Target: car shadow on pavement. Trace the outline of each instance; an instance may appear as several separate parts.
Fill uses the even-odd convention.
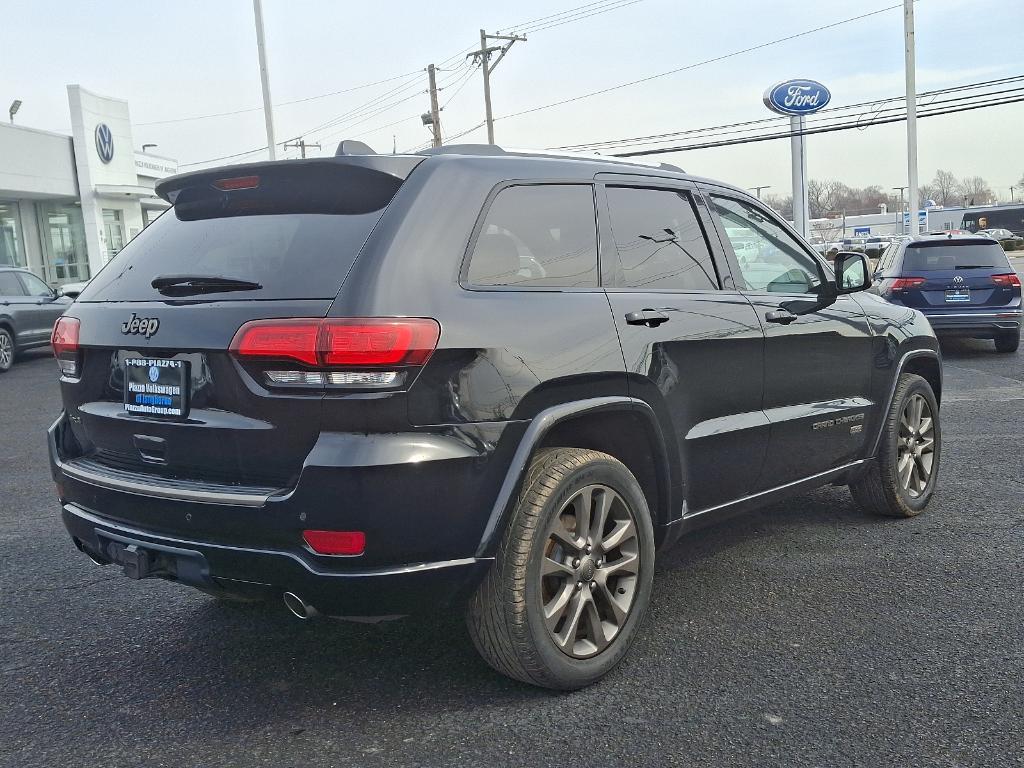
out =
[[[231,709],[233,717],[272,728],[303,728],[322,717],[366,718],[402,710],[413,713],[426,700],[433,711],[477,710],[483,704],[497,707],[558,695],[503,678],[488,668],[475,652],[464,627],[460,610],[440,611],[435,615],[374,624],[359,624],[326,618],[298,621],[277,601],[254,605],[233,604],[190,593],[174,601],[187,603],[154,644],[135,647],[129,653],[160,656],[160,660],[146,658],[122,659],[127,668],[140,671],[139,687],[166,685],[167,652],[189,668],[186,696],[201,699],[201,706],[213,710]],[[850,501],[837,503],[838,488],[811,493],[786,504],[773,506],[696,532],[660,556],[655,581],[654,606],[641,636],[672,634],[673,626],[658,626],[670,618],[656,607],[663,600],[675,605],[689,605],[685,613],[700,616],[700,597],[687,593],[691,575],[702,570],[701,590],[707,589],[708,568],[714,581],[727,590],[730,574],[723,560],[730,550],[746,548],[752,540],[771,539],[765,546],[777,546],[780,539],[798,539],[810,529],[883,524],[858,512]],[[621,671],[607,678],[613,686]],[[241,699],[237,691],[250,693]]]

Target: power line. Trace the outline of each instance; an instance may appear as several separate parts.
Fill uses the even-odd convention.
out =
[[[277,103],[272,106],[277,107],[287,106],[321,99],[337,95],[348,93],[383,84],[407,77],[412,73],[404,73],[404,74],[360,85],[325,93]],[[135,123],[136,126],[148,126],[159,125],[229,116],[251,112],[262,111],[264,107],[247,108],[223,112],[189,116],[164,120]]]
[[[662,148],[655,148],[613,154],[614,157],[636,157],[712,148],[790,138],[794,135],[811,135],[856,129],[862,126],[872,126],[906,121],[906,114],[872,119],[868,121],[852,121],[848,123],[807,129],[795,132],[787,131],[770,134]],[[918,113],[917,118],[936,116],[1024,102],[1024,94],[1016,96],[953,106],[943,109],[925,109]]]
[[[797,39],[809,35],[874,16],[903,7],[902,3],[883,8],[803,31],[700,61],[670,70],[572,97],[497,117],[495,120],[508,119],[560,106],[636,85],[738,56]]]
[[[754,130],[768,123],[778,124],[788,120],[784,115],[733,123],[650,135],[558,146],[549,149],[572,151],[590,151],[635,145],[665,143],[683,136],[692,136],[701,134],[722,135]],[[878,115],[906,107],[883,107],[884,104],[905,101],[904,95],[828,108],[808,119],[815,124],[831,120],[849,119],[849,115],[834,114],[872,106],[871,113]],[[933,90],[918,94],[918,101],[933,99],[927,106],[935,102],[939,96],[1024,81],[1024,75],[1008,77]],[[987,94],[976,94],[943,100],[940,104],[958,100],[982,96]],[[1013,88],[991,92],[987,95],[997,95],[1018,90]],[[711,133],[725,130],[720,134]]]

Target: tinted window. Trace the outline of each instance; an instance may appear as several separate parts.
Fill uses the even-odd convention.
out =
[[[719,288],[719,282],[704,233],[689,194],[675,191],[621,187],[607,187],[611,227],[623,270],[625,287],[640,289],[706,290]]]
[[[1009,264],[1001,247],[997,243],[985,244],[962,244],[954,245],[945,243],[937,245],[910,245],[906,250],[903,261],[903,272],[919,272],[949,270],[962,270],[974,268],[1008,268]]]
[[[41,296],[48,297],[53,295],[51,290],[47,284],[33,274],[27,273],[21,273],[20,276],[24,285],[29,295],[34,296]]]
[[[471,284],[482,286],[589,287],[598,285],[597,244],[593,190],[590,185],[526,185],[507,188],[499,192],[488,211],[469,264],[468,279]]]
[[[24,296],[25,292],[15,273],[8,271],[0,271],[0,296]]]
[[[744,286],[747,290],[790,293],[812,293],[821,283],[821,273],[817,262],[804,250],[790,233],[765,212],[752,204],[743,201],[713,196],[712,201],[735,253]]]

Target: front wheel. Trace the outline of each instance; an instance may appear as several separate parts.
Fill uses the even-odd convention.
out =
[[[623,658],[639,629],[649,601],[654,567],[653,525],[643,492],[631,472],[613,456],[586,449],[560,448],[541,451],[531,465],[492,568],[470,601],[466,623],[475,646],[491,667],[508,676],[538,686],[563,690],[576,690],[599,680]]]
[[[0,327],[0,373],[6,372],[12,367],[14,360],[16,351],[13,336],[6,328]]]
[[[893,517],[912,517],[923,511],[933,495],[937,479],[941,452],[941,433],[938,404],[928,380],[913,374],[901,374],[891,405],[885,420],[877,454],[873,465],[865,475],[850,485],[852,496],[861,508],[871,513]]]

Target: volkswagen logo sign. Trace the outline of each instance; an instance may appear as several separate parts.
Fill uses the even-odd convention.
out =
[[[155,383],[159,381],[160,373],[159,368],[155,366],[151,366],[148,371],[148,376],[151,382]]]
[[[953,282],[956,283],[962,283],[964,282],[964,278],[962,276],[958,275],[953,278]]]
[[[771,110],[780,114],[801,116],[814,113],[824,108],[830,102],[831,94],[827,87],[817,81],[805,79],[794,79],[779,83],[766,90],[763,99],[764,104]]]
[[[97,152],[99,157],[104,164],[110,163],[114,155],[114,145],[112,133],[109,127],[104,123],[99,123],[95,129],[95,140]]]

